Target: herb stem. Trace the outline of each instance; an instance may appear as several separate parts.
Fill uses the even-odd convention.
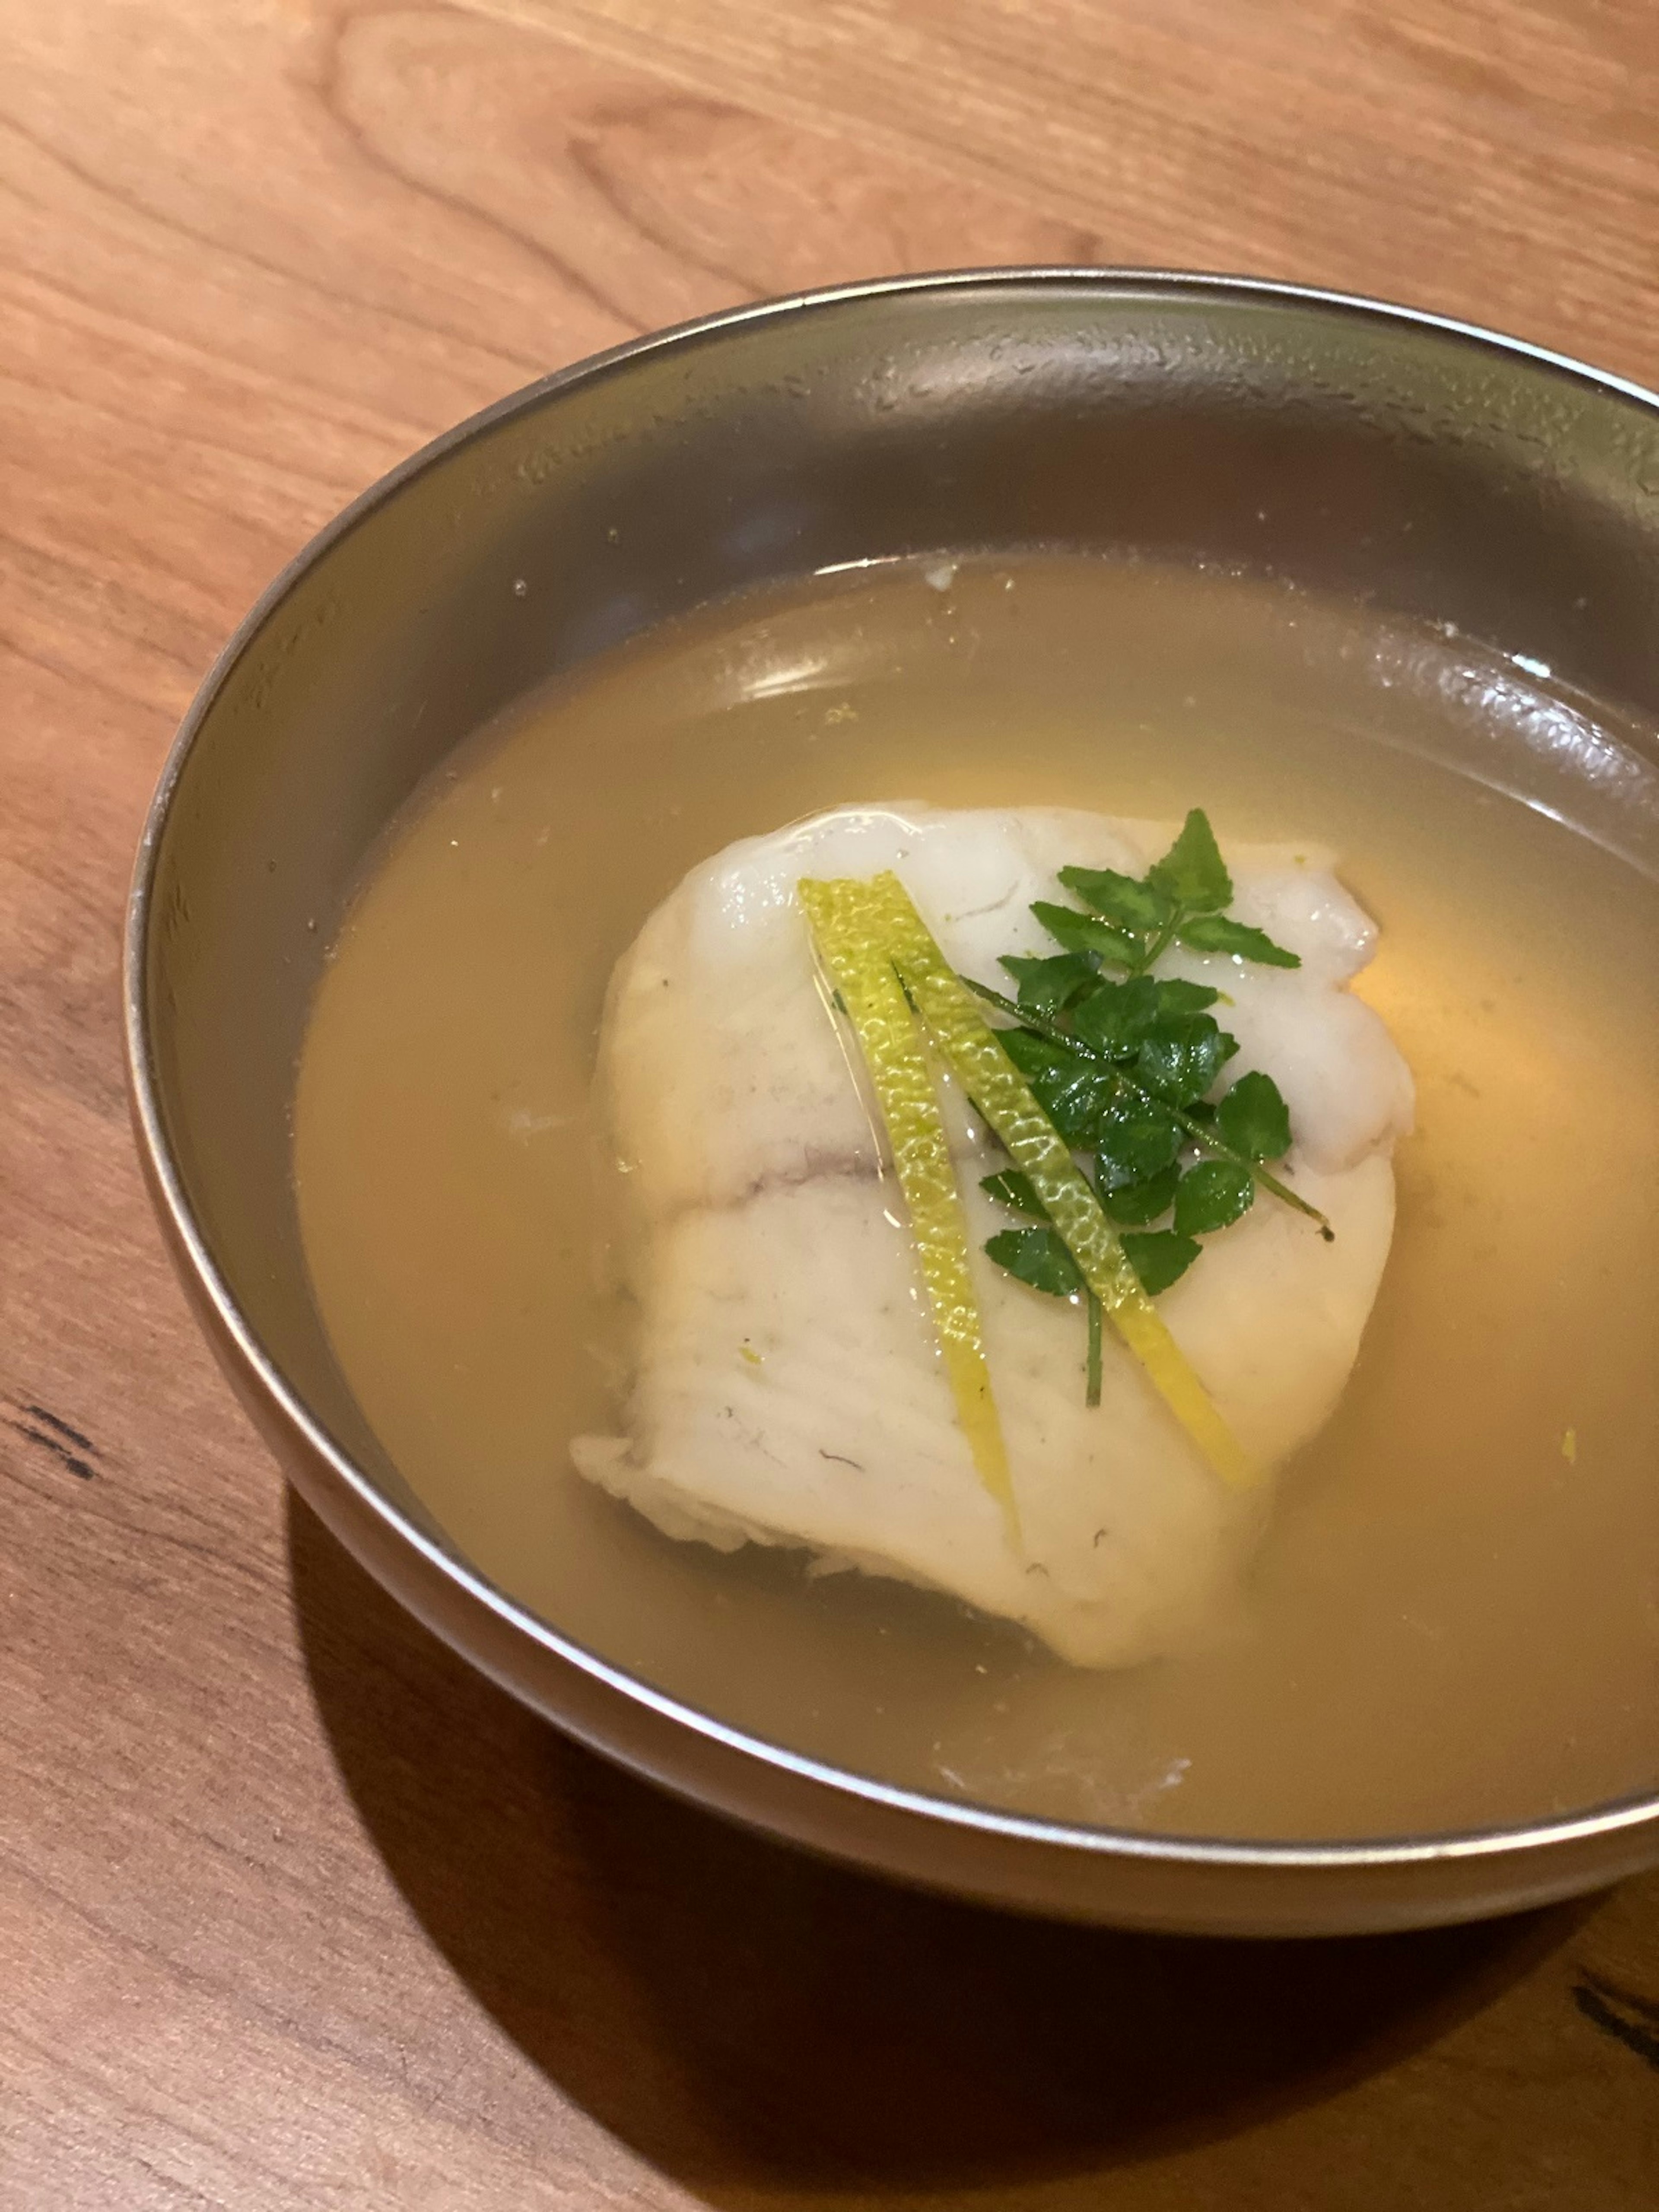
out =
[[[1229,1145],[1212,1130],[1181,1109],[1143,1090],[1121,1072],[1109,1058],[1043,1014],[1023,1008],[992,988],[963,975],[959,980],[979,998],[1056,1044],[1099,1065],[1111,1074],[1127,1099],[1168,1114],[1194,1140],[1212,1154],[1244,1168],[1262,1188],[1316,1224],[1325,1242],[1335,1241],[1327,1217],[1263,1166]]]
[[[1093,1289],[1085,1285],[1087,1316],[1087,1340],[1085,1404],[1090,1408],[1098,1407],[1101,1400],[1103,1334],[1103,1310],[1100,1299]]]
[[[1187,909],[1177,904],[1169,918],[1158,932],[1149,947],[1145,950],[1139,963],[1130,971],[1134,976],[1149,973],[1157,960],[1172,944],[1180,927],[1187,917]]]

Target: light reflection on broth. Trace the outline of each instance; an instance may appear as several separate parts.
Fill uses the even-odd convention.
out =
[[[484,1574],[566,1632],[688,1702],[803,1752],[906,1785],[1032,1813],[1189,1832],[1305,1837],[1418,1832],[1536,1817],[1651,1785],[1659,1776],[1659,963],[1654,959],[1659,781],[1604,714],[1458,640],[1237,578],[1035,556],[854,574],[714,610],[610,656],[477,738],[421,795],[355,905],[319,993],[295,1098],[295,1173],[307,1258],[337,1354],[368,1418],[416,1492]],[[1383,939],[1358,988],[1382,1013],[1417,1077],[1419,1131],[1396,1152],[1400,1226],[1358,1364],[1335,1419],[1291,1470],[1243,1603],[1191,1655],[1116,1675],[1068,1669],[1014,1630],[909,1589],[856,1576],[811,1582],[792,1556],[675,1545],[576,1480],[565,1458],[574,1432],[613,1426],[617,1316],[602,1292],[586,1093],[600,1002],[611,963],[686,867],[732,841],[840,802],[910,798],[944,805],[1056,805],[1166,818],[1204,805],[1224,836],[1329,842]]]

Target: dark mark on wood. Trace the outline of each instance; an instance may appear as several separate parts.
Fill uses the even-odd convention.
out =
[[[862,1464],[850,1458],[819,1447],[819,1456],[824,1460],[845,1465],[860,1472],[866,1471]]]
[[[76,1477],[91,1480],[98,1471],[89,1462],[75,1452],[60,1438],[26,1421],[9,1420],[8,1425],[25,1437],[54,1454]]]
[[[21,1410],[34,1420],[44,1424],[83,1451],[95,1455],[95,1448],[91,1438],[42,1406],[31,1401],[21,1403]]]
[[[1571,1992],[1579,2012],[1597,2029],[1625,2045],[1654,2070],[1659,2071],[1659,2002],[1640,1997],[1597,1976],[1586,1972]]]

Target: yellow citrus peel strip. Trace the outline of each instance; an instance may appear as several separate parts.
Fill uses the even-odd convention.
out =
[[[829,893],[862,892],[872,932],[902,977],[931,1037],[1035,1189],[1054,1226],[1119,1334],[1144,1365],[1152,1382],[1217,1474],[1231,1485],[1245,1488],[1259,1478],[1141,1285],[1120,1241],[1065,1143],[980,1012],[978,1003],[955,975],[896,876],[884,872],[866,885],[834,884],[821,887]]]
[[[885,1126],[960,1422],[981,1480],[1003,1510],[1012,1540],[1019,1542],[1018,1522],[1003,1434],[991,1387],[971,1270],[967,1224],[920,1025],[904,994],[867,884],[853,879],[803,880],[796,885],[820,958],[844,1005],[866,1063]]]

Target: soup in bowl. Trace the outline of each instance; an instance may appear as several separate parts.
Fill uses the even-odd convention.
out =
[[[702,1803],[896,1875],[1035,1909],[1170,1929],[1281,1933],[1426,1923],[1568,1894],[1659,1857],[1655,1325],[1659,664],[1644,611],[1659,562],[1655,404],[1583,368],[1408,313],[1239,282],[1017,271],[896,283],[738,313],[584,363],[465,425],[366,496],[272,590],[208,684],[169,765],[141,856],[129,980],[135,1098],[155,1189],[211,1334],[296,1482],[339,1535],[438,1632],[564,1727]]]

